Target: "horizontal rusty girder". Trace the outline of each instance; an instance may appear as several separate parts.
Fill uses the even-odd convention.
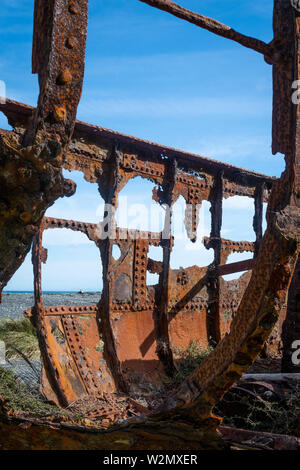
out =
[[[123,145],[134,150],[135,152],[139,150],[153,154],[166,155],[172,158],[180,159],[188,165],[193,164],[200,166],[203,170],[213,174],[223,170],[225,176],[234,181],[238,180],[239,175],[243,175],[246,181],[250,183],[254,186],[260,182],[266,182],[266,187],[270,189],[273,183],[278,178],[272,177],[222,162],[203,156],[180,150],[124,134],[98,126],[90,124],[77,120],[75,124],[74,136],[75,140],[77,135],[95,138],[102,138],[107,139],[112,142],[118,141]],[[0,103],[0,109],[7,117],[10,124],[14,127],[26,127],[36,108],[22,103],[7,99],[5,103]]]
[[[222,265],[216,267],[217,272],[218,276],[220,276],[237,273],[239,272],[251,270],[255,267],[256,263],[256,259],[254,258],[255,259],[250,259],[239,262]]]

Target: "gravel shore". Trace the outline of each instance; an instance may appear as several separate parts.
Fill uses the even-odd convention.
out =
[[[22,360],[9,360],[5,365],[1,365],[2,368],[12,371],[15,375],[19,377],[24,384],[33,392],[38,392],[39,388],[39,383],[41,371],[41,363],[37,361],[32,362],[32,368],[26,361]]]
[[[34,298],[33,293],[2,293],[2,303],[0,303],[0,320],[2,319],[11,318],[15,320],[23,317],[23,311],[32,307],[34,303]],[[68,305],[90,305],[98,303],[101,293],[94,293],[47,293],[43,294],[43,302],[45,306]],[[32,363],[33,368],[25,361],[21,359],[19,360],[12,360],[1,366],[14,372],[32,391],[37,392],[39,385],[39,381],[41,370],[41,363],[36,361]]]
[[[34,302],[34,298],[33,293],[4,293],[2,295],[2,303],[0,303],[0,318],[8,318],[17,319],[23,317],[23,311],[33,306]],[[88,292],[84,293],[43,293],[43,302],[45,306],[72,305],[90,305],[98,303],[101,293]]]

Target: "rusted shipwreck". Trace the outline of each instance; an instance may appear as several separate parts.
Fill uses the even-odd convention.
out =
[[[2,213],[0,265],[2,289],[22,262],[31,245],[34,276],[35,306],[26,313],[36,327],[43,361],[42,390],[48,399],[64,407],[83,397],[118,392],[129,393],[132,381],[140,381],[141,374],[148,373],[149,380],[156,380],[155,370],[172,376],[176,366],[175,349],[187,347],[194,338],[204,345],[217,344],[210,356],[166,401],[161,409],[144,419],[95,430],[86,435],[83,429],[53,429],[34,427],[28,430],[37,448],[52,434],[52,447],[63,445],[65,435],[71,448],[126,449],[179,449],[222,448],[226,445],[217,432],[220,420],[212,415],[213,407],[250,366],[267,343],[267,352],[273,352],[283,342],[283,367],[285,371],[298,371],[291,361],[291,343],[300,336],[299,297],[299,156],[299,108],[291,99],[293,82],[299,79],[299,37],[300,19],[298,11],[290,0],[274,0],[274,40],[269,44],[247,37],[220,23],[187,10],[168,0],[142,0],[143,2],[166,11],[261,53],[273,68],[274,95],[273,108],[273,153],[285,154],[286,169],[279,180],[197,155],[190,154],[75,120],[83,78],[88,1],[53,0],[45,10],[42,0],[36,0],[33,51],[33,72],[39,73],[40,95],[37,109],[7,99],[0,107],[14,131],[1,131],[1,209]],[[103,292],[96,306],[42,306],[41,269],[48,257],[43,245],[43,231],[52,228],[66,228],[84,233],[100,250],[103,267]],[[167,213],[163,233],[133,231],[115,225],[113,212],[107,206],[117,207],[119,191],[136,175],[154,182],[154,200],[171,208]],[[170,263],[173,239],[169,236],[173,204],[182,195],[187,204],[186,229],[190,240],[195,240],[201,202],[205,200],[211,203],[211,234],[204,241],[206,247],[214,249],[214,261],[210,266],[171,270]],[[75,194],[74,182],[62,178],[62,168],[82,171],[87,181],[98,183],[99,191],[106,204],[103,222],[96,224],[44,217],[46,209],[60,196]],[[252,198],[255,210],[253,224],[256,242],[226,240],[221,237],[223,199],[238,195]],[[14,429],[9,438],[14,444],[23,447],[27,431],[18,428],[11,416],[9,422],[2,417],[2,429]],[[233,251],[254,253],[253,259],[237,263],[225,264]],[[148,256],[149,246],[161,246],[164,260],[159,263]],[[146,271],[160,275],[156,286],[147,286]],[[224,281],[222,275],[248,271],[235,281]],[[263,203],[268,203],[267,228],[263,234]],[[111,254],[116,243],[122,254],[116,261]],[[3,433],[0,443],[8,444]]]

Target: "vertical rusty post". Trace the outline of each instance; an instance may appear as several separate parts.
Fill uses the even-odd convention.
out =
[[[260,244],[263,236],[263,229],[262,225],[263,217],[263,204],[264,184],[260,184],[256,186],[254,196],[254,211],[255,209],[253,220],[253,227],[256,237],[255,243],[254,258],[257,258]],[[262,353],[262,357],[267,357],[268,353],[267,352],[267,346],[266,344]]]
[[[295,142],[294,130],[295,118],[295,107],[292,105],[291,98],[293,90],[292,85],[295,78],[295,65],[294,61],[295,57],[295,12],[292,7],[290,0],[274,0],[274,11],[273,20],[274,38],[273,42],[282,54],[281,61],[273,66],[273,112],[272,135],[272,151],[274,155],[279,152],[285,155],[290,155]]]
[[[211,235],[210,233],[211,245],[214,250],[214,267],[215,267],[221,264],[221,233],[222,221],[223,191],[223,172],[220,172],[215,175],[213,187],[209,198],[211,205],[210,211],[211,213]],[[220,281],[216,269],[210,271],[208,284],[209,304],[207,319],[207,323],[208,339],[210,344],[214,345],[219,342],[221,338],[220,323]]]
[[[59,402],[63,406],[68,406],[68,400],[64,390],[64,385],[54,360],[49,342],[49,332],[45,324],[44,317],[44,311],[42,295],[42,263],[46,263],[47,257],[47,251],[42,245],[44,226],[42,221],[39,230],[34,239],[32,249],[32,259],[34,279],[34,293],[35,303],[33,313],[32,322],[36,328],[44,371],[51,386]]]
[[[262,184],[256,186],[254,197],[254,204],[255,212],[253,222],[253,227],[256,235],[255,248],[254,257],[257,257],[258,252],[260,243],[263,236],[263,229],[262,225],[263,219],[263,205],[264,185]]]
[[[38,74],[39,78],[40,91],[38,105],[33,126],[27,140],[41,141],[45,139],[52,139],[60,144],[63,156],[72,135],[75,123],[77,108],[81,95],[85,63],[85,53],[88,17],[88,0],[50,0],[46,3],[42,0],[35,0],[32,64],[32,72]]]
[[[286,110],[280,101],[276,104],[281,112],[278,127],[283,123],[280,137],[285,147],[281,148],[276,140],[277,145],[272,151],[277,151],[286,152],[287,169],[294,172],[295,167],[295,181],[290,181],[294,186],[294,193],[291,199],[291,206],[298,215],[298,225],[299,223],[300,201],[300,113],[299,103],[295,103]],[[285,319],[282,328],[283,354],[281,367],[283,372],[300,372],[300,366],[293,358],[295,342],[300,341],[300,258],[299,256],[287,297],[287,310]],[[290,9],[288,17],[288,6],[286,6],[285,14],[282,20],[281,33],[287,35],[289,25],[291,39],[290,48],[294,53],[294,59],[292,63],[293,70],[277,70],[277,83],[278,88],[284,81],[285,83],[290,105],[292,97],[293,91],[295,91],[294,80],[299,89],[298,82],[300,78],[300,63],[299,59],[300,49],[300,13],[295,10],[293,14]],[[293,139],[287,140],[288,133],[293,134]],[[277,4],[282,5],[279,0],[276,0]],[[285,113],[291,119],[286,119]],[[291,20],[292,13],[295,17]]]
[[[35,312],[36,315],[42,306],[42,297],[41,276],[41,272],[42,254],[43,250],[42,243],[43,228],[42,223],[38,232],[35,236],[33,241],[32,250],[32,263],[33,267],[34,287]]]
[[[160,277],[160,301],[158,302],[156,328],[157,330],[157,353],[168,375],[173,375],[175,369],[174,364],[172,351],[170,346],[169,329],[169,302],[170,288],[169,284],[170,266],[170,261],[172,246],[171,226],[172,222],[172,209],[174,193],[174,189],[176,181],[177,171],[177,160],[174,159],[166,164],[170,168],[165,173],[167,180],[164,190],[164,201],[166,204],[166,211],[162,238],[163,260],[163,268]]]
[[[148,240],[142,239],[136,239],[134,246],[134,268],[133,291],[133,304],[135,309],[138,310],[145,309],[147,305],[147,287],[146,282],[147,260],[147,256],[149,248],[149,244]]]
[[[287,311],[286,318],[283,324],[282,329],[283,353],[281,368],[283,373],[300,373],[300,364],[297,363],[298,354],[295,362],[292,358],[297,349],[299,349],[299,344],[295,342],[300,342],[300,258],[299,256],[293,278],[289,290],[287,302]]]
[[[214,178],[214,185],[211,192],[210,197],[211,206],[210,210],[211,214],[211,232],[210,237],[212,241],[212,245],[214,250],[214,264],[218,266],[221,262],[221,237],[222,217],[223,195],[223,173],[219,172]]]

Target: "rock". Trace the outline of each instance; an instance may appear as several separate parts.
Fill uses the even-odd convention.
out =
[[[6,364],[6,360],[5,355],[6,357],[6,352],[5,343],[2,341],[0,341],[0,365],[2,365]]]

